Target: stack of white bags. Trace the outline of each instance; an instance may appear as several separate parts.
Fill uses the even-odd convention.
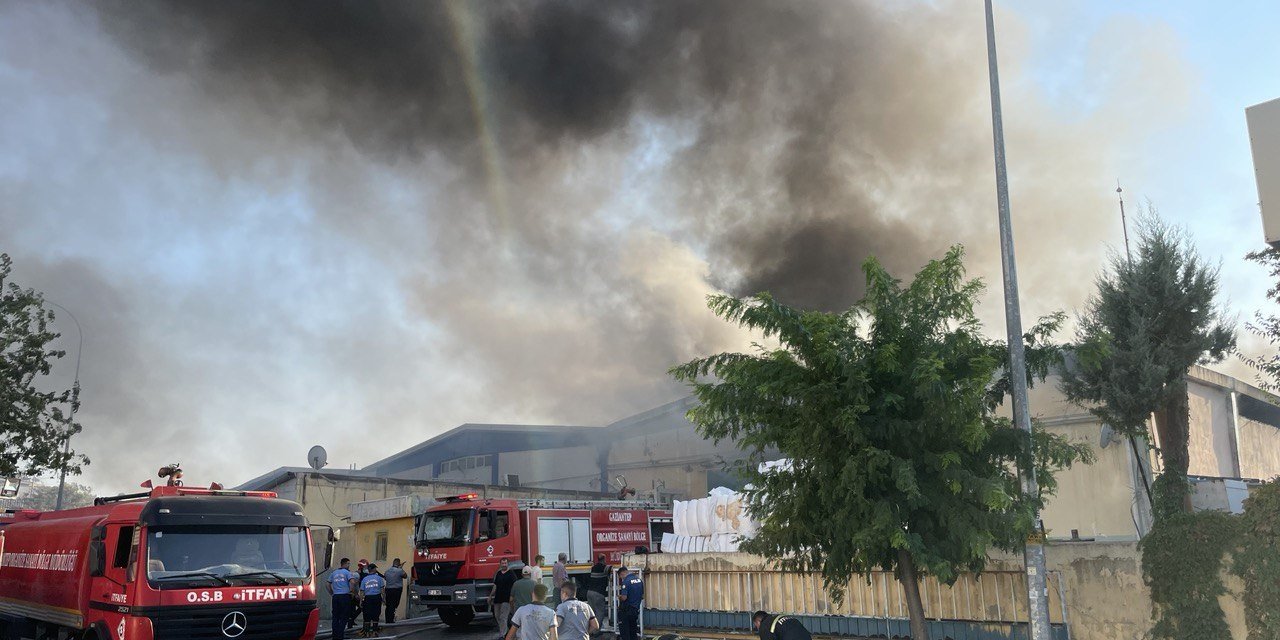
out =
[[[661,550],[665,553],[736,552],[742,540],[752,538],[758,530],[758,524],[748,516],[743,495],[723,487],[718,487],[710,492],[709,497],[690,501],[675,501],[673,509],[674,533],[663,534]]]

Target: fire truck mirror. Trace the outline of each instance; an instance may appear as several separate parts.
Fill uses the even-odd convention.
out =
[[[334,551],[340,532],[327,525],[311,525],[313,545],[318,537],[318,533],[323,529],[323,561],[321,570],[326,571],[332,568]]]
[[[95,539],[90,542],[89,549],[88,566],[90,575],[94,577],[99,577],[105,575],[106,563],[106,547],[104,541]]]
[[[92,526],[91,531],[88,559],[88,567],[90,575],[96,577],[105,575],[106,563],[106,549],[105,542],[107,531],[106,526]]]

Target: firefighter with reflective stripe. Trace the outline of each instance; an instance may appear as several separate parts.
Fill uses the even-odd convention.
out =
[[[352,613],[352,593],[356,580],[349,569],[350,561],[347,557],[340,560],[340,568],[333,571],[328,578],[327,588],[332,597],[332,627],[334,640],[344,640],[347,626]]]
[[[361,634],[365,637],[378,635],[380,628],[379,622],[381,614],[383,590],[386,586],[386,580],[378,573],[376,564],[369,564],[367,573],[360,583],[360,589],[362,600],[362,607],[364,620]]]
[[[793,617],[774,614],[772,615],[764,611],[758,611],[753,614],[753,627],[757,630],[760,640],[812,640],[812,636],[799,620]]]

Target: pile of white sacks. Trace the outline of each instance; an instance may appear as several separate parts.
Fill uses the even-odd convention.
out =
[[[754,537],[759,525],[747,515],[743,494],[721,487],[710,491],[709,497],[690,501],[675,501],[673,508],[674,533],[664,533],[661,548],[664,553],[737,552],[742,540]]]

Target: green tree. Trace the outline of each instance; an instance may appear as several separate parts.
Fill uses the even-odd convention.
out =
[[[80,431],[80,426],[72,421],[75,389],[49,390],[47,380],[54,362],[64,356],[66,352],[49,347],[60,335],[51,329],[55,313],[45,308],[42,295],[32,289],[24,289],[9,280],[12,262],[7,254],[0,254],[0,445],[0,476],[33,475],[66,467],[69,473],[77,473],[88,460],[75,452],[64,452],[64,439]]]
[[[1273,393],[1280,392],[1280,354],[1273,354],[1269,356],[1255,356],[1241,355],[1242,359],[1256,371],[1256,379],[1260,387]],[[1247,259],[1258,263],[1267,268],[1274,283],[1267,293],[1267,297],[1274,303],[1280,303],[1280,250],[1272,247],[1263,250],[1252,252],[1246,255]],[[1260,311],[1255,313],[1254,320],[1245,324],[1247,330],[1265,340],[1273,351],[1280,346],[1280,316],[1273,314],[1265,314]]]
[[[744,471],[754,488],[746,492],[750,511],[762,521],[758,536],[744,544],[745,549],[779,561],[788,570],[820,572],[831,595],[838,598],[854,574],[880,567],[896,572],[907,596],[914,639],[928,638],[917,580],[924,573],[952,583],[960,572],[982,570],[988,549],[1020,550],[1032,528],[1032,511],[1041,507],[1042,497],[1023,498],[1015,469],[1036,460],[1043,491],[1053,492],[1053,471],[1089,457],[1089,449],[1040,430],[1033,453],[1027,437],[997,412],[1008,385],[1003,377],[1007,345],[984,337],[973,310],[982,282],[965,279],[962,248],[954,246],[943,259],[932,261],[905,287],[872,258],[864,264],[868,293],[843,314],[797,310],[781,304],[766,293],[744,298],[710,296],[710,308],[725,320],[762,332],[776,347],[757,345],[755,353],[721,353],[672,368],[674,377],[691,385],[700,403],[688,413],[702,435],[718,440],[731,439],[756,459],[772,449],[793,461],[788,468],[762,473],[750,466]],[[1028,336],[1032,373],[1043,380],[1056,351],[1043,343],[1061,320],[1060,314],[1036,326]]]
[[[47,483],[35,478],[24,478],[18,496],[11,499],[0,499],[0,508],[9,509],[30,509],[42,511],[51,511],[55,508],[58,488],[57,483]],[[92,505],[95,497],[93,490],[90,486],[68,481],[65,486],[63,508],[68,509]]]
[[[1243,595],[1249,640],[1280,640],[1280,525],[1280,480],[1274,480],[1250,491],[1239,524],[1241,532],[1238,547],[1233,552],[1233,572],[1244,580]]]
[[[1182,509],[1187,495],[1188,444],[1190,416],[1185,375],[1192,364],[1218,362],[1234,348],[1235,340],[1231,325],[1215,302],[1219,282],[1218,270],[1202,261],[1186,233],[1162,222],[1152,209],[1140,221],[1136,251],[1131,259],[1117,255],[1097,281],[1097,292],[1090,298],[1081,317],[1075,349],[1076,365],[1065,370],[1062,387],[1069,399],[1089,408],[1098,418],[1123,434],[1146,438],[1148,417],[1155,414],[1164,470],[1156,485],[1154,510],[1157,516]]]

